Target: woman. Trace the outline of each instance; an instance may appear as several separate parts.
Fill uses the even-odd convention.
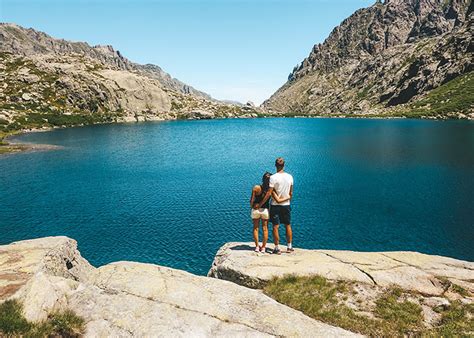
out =
[[[266,244],[268,239],[268,230],[269,208],[269,199],[263,204],[258,209],[257,207],[261,202],[265,196],[269,188],[270,179],[271,173],[267,172],[262,176],[262,185],[255,185],[252,190],[250,201],[251,211],[251,216],[253,223],[253,234],[255,245],[255,252],[265,253]],[[263,237],[262,246],[259,246],[259,229],[260,219],[262,222]]]

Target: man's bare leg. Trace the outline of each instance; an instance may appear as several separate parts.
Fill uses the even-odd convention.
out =
[[[292,231],[291,224],[287,224],[286,227],[286,238],[289,252],[291,249],[292,251]]]
[[[273,227],[273,235],[275,247],[273,253],[280,254],[279,243],[279,224],[274,224]]]
[[[279,224],[274,224],[273,227],[273,237],[275,246],[276,248],[279,244]]]

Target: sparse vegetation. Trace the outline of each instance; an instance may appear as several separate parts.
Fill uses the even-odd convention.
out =
[[[84,332],[84,320],[73,312],[69,310],[51,313],[45,321],[37,323],[33,323],[26,320],[22,312],[22,305],[16,300],[8,300],[0,304],[0,336],[13,337],[48,337],[52,336],[69,337],[78,337]]]
[[[452,290],[460,295],[464,297],[467,297],[469,294],[467,290],[460,286],[456,284],[452,283],[451,286]]]
[[[92,65],[86,65],[86,69],[91,72],[95,72],[103,69],[105,68],[100,64],[96,63]]]
[[[402,114],[408,117],[417,117],[444,114],[458,112],[466,112],[474,110],[474,81],[474,72],[469,72],[450,81],[434,89],[424,97],[418,101],[410,105],[408,109]]]
[[[398,334],[405,334],[418,331],[423,328],[422,318],[422,310],[420,305],[406,300],[400,300],[402,293],[402,289],[394,288],[380,298],[376,302],[375,315],[380,318],[387,330],[391,332],[398,332]]]
[[[25,147],[21,145],[9,145],[9,143],[5,141],[6,137],[11,135],[15,133],[14,132],[10,132],[8,133],[1,130],[1,127],[0,130],[0,155],[2,154],[14,152],[21,151],[25,149]]]
[[[361,91],[357,92],[357,98],[361,100],[365,99],[367,96],[369,92],[373,86],[373,85],[369,86],[368,86],[362,89]]]
[[[455,335],[466,335],[474,333],[474,304],[463,304],[458,301],[452,303],[448,308],[441,308],[437,310],[441,315],[441,319],[437,326],[433,328],[426,327],[423,320],[422,306],[406,297],[411,296],[416,299],[417,294],[396,288],[390,288],[377,298],[369,316],[357,312],[346,304],[347,299],[355,294],[354,282],[330,281],[320,276],[299,277],[299,276],[288,275],[283,277],[271,280],[264,288],[264,293],[278,301],[300,311],[313,318],[351,331],[373,336],[438,335],[448,336]]]
[[[183,108],[183,104],[174,100],[172,100],[171,103],[171,110],[173,111],[177,111]]]
[[[65,127],[69,127],[81,125],[88,125],[96,123],[103,123],[112,122],[116,119],[116,114],[72,114],[68,115],[57,112],[48,112],[44,113],[28,113],[15,117],[15,121],[9,125],[7,130],[16,130],[36,128]]]
[[[450,306],[445,309],[442,308],[436,309],[442,316],[439,326],[429,332],[429,333],[445,337],[460,336],[470,336],[474,335],[474,304],[464,304],[459,301],[453,301]]]

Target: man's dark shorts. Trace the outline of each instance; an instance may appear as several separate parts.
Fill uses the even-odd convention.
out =
[[[282,224],[286,225],[291,224],[291,209],[290,205],[271,205],[270,210],[270,219],[273,225]]]

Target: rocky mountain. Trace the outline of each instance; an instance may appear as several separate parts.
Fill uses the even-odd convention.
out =
[[[315,45],[307,58],[292,70],[286,83],[262,105],[268,110],[293,114],[330,115],[338,114],[349,115],[393,115],[451,117],[474,117],[474,97],[473,55],[474,47],[472,41],[474,22],[473,5],[471,0],[385,0],[385,2],[377,1],[373,6],[359,10],[336,27],[324,43]]]
[[[26,29],[17,25],[2,23],[0,30],[0,126],[4,133],[14,130],[29,128],[78,125],[105,122],[174,119],[256,116],[256,110],[248,107],[240,107],[215,100],[208,95],[173,78],[156,65],[141,65],[131,62],[111,46],[91,46],[83,42],[72,42],[53,38],[46,34],[32,29]]]
[[[19,26],[12,24],[1,24],[2,32],[0,39],[2,50],[19,55],[28,56],[40,54],[69,54],[73,53],[83,55],[115,68],[128,71],[136,71],[147,75],[158,80],[162,84],[166,87],[175,90],[184,94],[192,94],[210,99],[209,95],[194,88],[172,77],[158,66],[150,64],[142,65],[134,63],[126,58],[118,51],[114,50],[113,46],[109,45],[104,45],[90,46],[84,42],[72,42],[61,39],[55,39],[44,33],[31,29],[24,29]]]

